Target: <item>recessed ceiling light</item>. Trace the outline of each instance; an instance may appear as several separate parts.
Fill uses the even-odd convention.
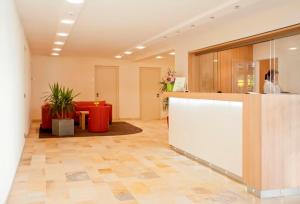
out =
[[[290,50],[297,50],[299,48],[295,47],[291,47],[291,48],[288,49]]]
[[[238,9],[241,7],[238,5],[237,5],[233,8]]]
[[[59,56],[59,53],[51,53],[52,56]]]
[[[213,16],[211,16],[210,19],[215,19],[215,17]]]
[[[63,45],[64,43],[65,42],[57,41],[53,43],[56,45]]]
[[[160,56],[156,56],[156,59],[162,59],[164,57]]]
[[[146,48],[144,47],[146,46],[137,46],[136,48],[141,50],[142,49]]]
[[[84,3],[84,0],[65,0],[69,3],[76,4],[80,4]]]
[[[115,55],[115,58],[120,59],[123,57],[121,55],[117,55],[116,57]]]
[[[61,51],[63,49],[59,48],[54,48],[51,50],[56,51]]]
[[[62,22],[60,23],[67,24],[74,24],[75,21],[70,19],[64,19],[60,21]]]
[[[169,55],[175,55],[177,53],[174,52],[170,52]]]
[[[125,51],[124,54],[129,55],[133,54],[132,53],[131,51]]]
[[[69,35],[70,34],[62,32],[60,33],[56,33],[57,36],[65,37]]]

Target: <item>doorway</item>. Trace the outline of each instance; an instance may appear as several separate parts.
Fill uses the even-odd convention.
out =
[[[153,120],[160,119],[160,98],[159,91],[160,85],[159,83],[161,79],[161,68],[151,67],[144,67],[140,68],[140,109],[141,119],[144,120]]]
[[[119,69],[118,67],[110,66],[96,66],[95,69],[95,99],[99,101],[100,100],[105,100],[107,104],[108,103],[112,104],[112,115],[114,120],[119,119]]]

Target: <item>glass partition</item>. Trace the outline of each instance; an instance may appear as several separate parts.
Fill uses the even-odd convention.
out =
[[[300,94],[300,35],[296,35],[294,36],[282,38],[256,44],[239,47],[221,51],[202,54],[194,56],[192,75],[193,79],[193,86],[192,91],[201,92],[243,93],[255,92],[258,93],[287,93]]]
[[[260,79],[256,81],[260,87],[259,92],[276,93],[280,92],[284,93],[286,92],[290,93],[299,94],[300,92],[300,35],[294,35],[296,36],[287,37],[274,40],[253,45],[253,59],[258,67],[256,74]],[[267,90],[263,90],[264,87]]]

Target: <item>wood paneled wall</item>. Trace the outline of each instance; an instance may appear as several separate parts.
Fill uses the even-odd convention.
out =
[[[208,53],[199,55],[195,54],[190,54],[189,59],[189,90],[196,92],[216,92],[220,91],[224,93],[232,93],[236,92],[234,81],[236,76],[235,77],[234,65],[239,65],[244,66],[253,60],[253,45],[246,46],[217,52]],[[245,83],[248,80],[244,79]],[[245,76],[248,74],[244,72]],[[247,92],[246,90],[243,92]]]

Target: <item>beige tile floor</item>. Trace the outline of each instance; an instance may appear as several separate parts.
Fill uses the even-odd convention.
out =
[[[176,153],[169,148],[167,142],[167,126],[165,121],[153,121],[149,122],[135,121],[128,121],[144,130],[143,132],[135,135],[104,137],[68,138],[50,139],[38,139],[37,129],[38,123],[32,124],[31,134],[26,140],[23,154],[8,201],[9,204],[102,204],[190,204],[194,203],[215,204],[256,203],[273,204],[279,203],[300,204],[300,197],[260,200],[245,192],[245,186],[235,182],[207,168]]]

